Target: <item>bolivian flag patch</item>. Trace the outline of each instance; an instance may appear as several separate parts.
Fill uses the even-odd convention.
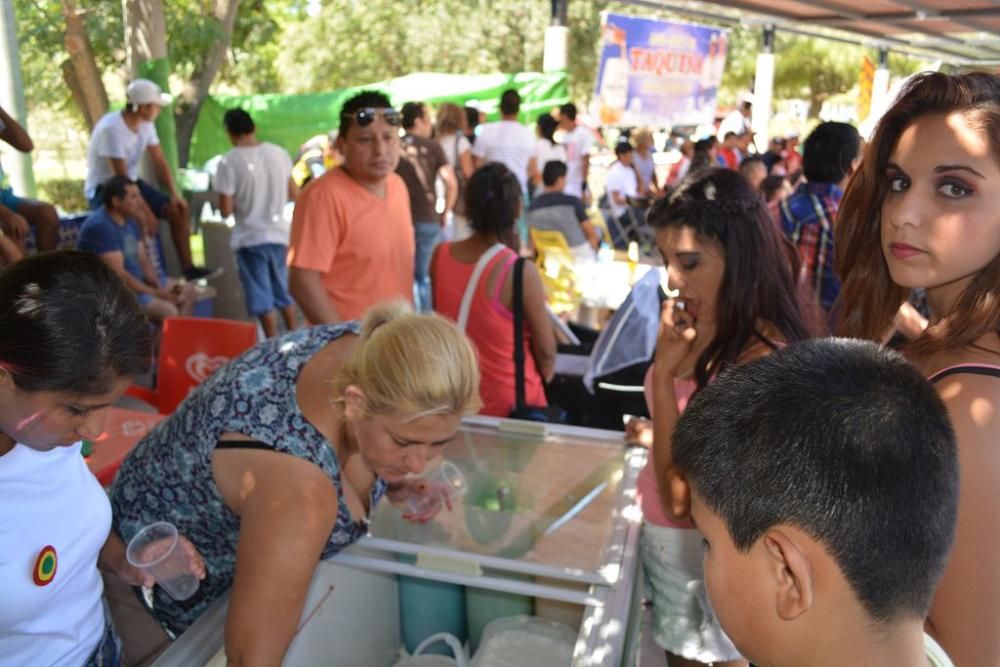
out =
[[[57,569],[57,556],[55,548],[50,545],[44,547],[39,554],[35,562],[33,570],[33,577],[34,583],[38,586],[46,586],[54,579]]]

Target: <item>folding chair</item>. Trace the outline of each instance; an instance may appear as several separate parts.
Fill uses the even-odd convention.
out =
[[[257,326],[252,323],[220,319],[189,317],[167,318],[163,324],[162,336],[157,363],[157,385],[155,391],[133,384],[126,394],[151,404],[162,414],[171,414],[192,389],[230,360],[257,343]]]
[[[540,272],[548,304],[554,313],[559,314],[573,310],[579,305],[582,295],[574,267],[575,259],[566,241],[565,237],[561,232],[550,230],[540,230],[529,226],[529,235],[536,254],[536,263]]]

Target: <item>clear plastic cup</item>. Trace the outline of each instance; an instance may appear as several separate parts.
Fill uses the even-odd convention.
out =
[[[199,587],[200,581],[193,572],[193,565],[189,555],[180,542],[178,531],[174,525],[168,522],[157,522],[142,529],[131,539],[126,550],[126,557],[129,563],[141,570],[150,574],[171,598],[177,601],[182,601],[192,597]]]
[[[457,466],[449,461],[443,461],[438,467],[419,478],[419,482],[415,482],[410,494],[406,500],[407,513],[419,515],[429,512],[439,505],[452,503],[467,492],[468,486],[464,475]]]

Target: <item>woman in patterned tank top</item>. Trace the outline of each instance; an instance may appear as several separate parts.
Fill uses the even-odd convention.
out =
[[[126,541],[143,526],[157,520],[171,521],[195,544],[204,559],[208,575],[193,598],[177,603],[156,588],[152,613],[174,635],[182,632],[216,599],[232,588],[225,633],[225,651],[230,664],[280,664],[295,633],[315,566],[366,534],[368,514],[392,485],[404,496],[410,481],[456,432],[462,416],[478,410],[478,372],[473,348],[454,325],[435,315],[410,315],[402,305],[390,304],[375,307],[363,321],[312,327],[261,343],[224,367],[193,391],[177,410],[141,441],[122,465],[111,494],[116,513],[113,530]],[[411,520],[427,520],[436,508]]]

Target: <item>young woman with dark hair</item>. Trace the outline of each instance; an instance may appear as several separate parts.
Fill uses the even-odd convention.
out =
[[[42,254],[17,262],[0,271],[0,497],[4,498],[0,510],[0,655],[4,664],[40,664],[70,667],[120,664],[120,648],[101,598],[103,587],[98,567],[136,584],[152,585],[153,581],[126,563],[123,541],[110,534],[111,510],[108,498],[81,457],[81,440],[101,435],[110,405],[119,398],[135,377],[148,369],[152,355],[149,327],[132,294],[114,272],[95,254],[62,251]]]
[[[720,627],[704,593],[702,566],[702,538],[689,519],[689,495],[686,483],[672,462],[670,441],[673,430],[690,397],[728,367],[761,357],[780,347],[810,337],[796,296],[794,258],[769,214],[761,195],[740,172],[712,167],[690,175],[668,199],[657,202],[647,216],[655,231],[657,246],[666,265],[671,296],[663,303],[660,332],[653,363],[645,382],[652,416],[652,455],[638,482],[645,519],[641,550],[647,584],[652,595],[654,640],[667,651],[671,667],[703,664],[746,665]],[[649,424],[629,426],[634,438],[649,433]]]
[[[542,175],[545,165],[551,161],[567,162],[567,152],[565,147],[556,142],[554,135],[559,125],[557,120],[550,113],[544,113],[538,116],[536,127],[537,141],[536,139],[535,167],[534,172],[529,175],[531,182],[537,190],[542,184]]]
[[[914,77],[878,124],[861,166],[850,182],[841,204],[835,238],[836,257],[843,284],[839,302],[841,335],[880,340],[912,288],[924,288],[931,311],[930,324],[922,334],[902,348],[911,361],[935,384],[950,414],[959,446],[961,490],[955,547],[928,614],[928,629],[959,667],[1000,664],[1000,514],[1000,450],[998,446],[1000,391],[1000,77],[983,73],[955,76],[933,73]]]
[[[521,190],[515,175],[501,163],[484,164],[471,177],[466,186],[466,206],[473,235],[465,240],[439,245],[432,260],[431,271],[435,309],[441,314],[458,321],[467,290],[471,290],[465,331],[477,349],[481,374],[482,415],[509,416],[515,404],[515,383],[513,315],[513,266],[518,256],[514,249],[518,244],[515,224],[521,209]],[[531,352],[525,355],[525,395],[527,406],[546,406],[544,385],[554,374],[556,350],[555,334],[546,309],[544,289],[536,265],[524,261],[523,274],[524,349]]]

